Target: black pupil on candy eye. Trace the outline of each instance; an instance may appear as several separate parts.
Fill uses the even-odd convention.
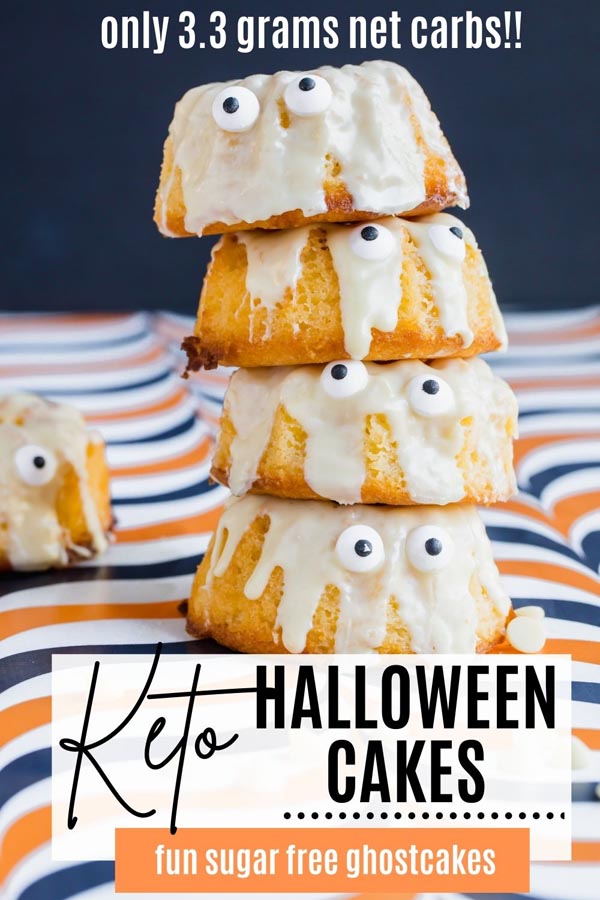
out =
[[[226,113],[231,114],[235,113],[239,108],[239,100],[235,97],[232,96],[227,98],[223,102],[223,109]]]
[[[348,375],[348,370],[346,366],[342,364],[336,364],[331,371],[331,375],[333,379],[338,380],[342,380]]]
[[[365,226],[361,231],[361,237],[366,241],[372,241],[378,238],[379,234],[378,229],[374,226]]]
[[[457,226],[452,226],[454,227],[450,227],[449,231],[459,239],[463,239],[463,233],[462,229]]]
[[[430,395],[436,395],[439,391],[439,383],[433,379],[429,379],[424,382],[422,388],[424,392]]]
[[[371,543],[368,540],[362,539],[355,543],[354,548],[356,554],[361,557],[365,557],[369,556],[372,552],[373,548]]]
[[[42,456],[38,455],[33,458],[33,465],[38,469],[42,469],[44,468],[46,464],[46,460]]]
[[[305,92],[313,90],[315,87],[315,82],[313,78],[307,77],[303,77],[300,81],[298,85],[299,89]]]
[[[439,555],[442,551],[442,544],[440,540],[436,538],[431,538],[425,541],[425,549],[429,556],[435,556]]]

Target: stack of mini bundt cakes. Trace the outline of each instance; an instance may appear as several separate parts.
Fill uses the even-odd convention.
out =
[[[518,426],[513,392],[475,355],[502,347],[507,339],[482,255],[470,230],[442,209],[469,205],[464,178],[421,88],[401,66],[379,61],[302,73],[283,72],[189,90],[177,107],[167,140],[156,206],[156,222],[164,235],[224,234],[214,250],[202,291],[195,333],[184,341],[191,369],[239,365],[228,386],[212,475],[233,492],[195,579],[188,614],[188,630],[242,652],[300,652],[462,653],[491,650],[503,637],[510,608],[475,504],[505,500],[513,493],[512,441]]]

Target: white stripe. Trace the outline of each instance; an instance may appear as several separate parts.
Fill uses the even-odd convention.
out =
[[[178,379],[174,376],[157,383],[131,389],[125,389],[112,392],[83,394],[79,395],[45,393],[48,398],[66,404],[70,403],[78,408],[82,413],[91,417],[100,413],[113,414],[128,411],[140,410],[149,405],[153,405],[175,396],[181,389]]]
[[[530,486],[532,476],[538,475],[548,469],[562,465],[570,465],[580,462],[596,462],[600,457],[600,441],[579,439],[553,443],[547,446],[541,446],[524,455],[519,462],[517,469],[519,481],[522,487]]]
[[[109,567],[133,566],[174,561],[200,555],[206,549],[210,536],[204,533],[167,537],[154,540],[112,544],[100,560],[101,565]],[[96,567],[99,563],[97,559],[90,559],[78,564],[78,568]]]
[[[504,583],[508,586],[510,595],[517,598],[546,599],[552,599],[572,601],[580,601],[597,607],[600,606],[600,595],[557,582],[531,576],[522,576],[506,574],[502,576]]]
[[[199,445],[209,433],[208,425],[196,419],[191,428],[173,437],[139,444],[129,443],[107,447],[107,458],[111,468],[139,466],[164,461],[187,453]]]
[[[539,435],[545,435],[560,434],[567,435],[574,432],[597,432],[600,428],[600,414],[591,412],[581,413],[564,412],[563,411],[547,414],[533,414],[519,419],[519,431],[521,437]]]
[[[79,362],[84,368],[88,363],[97,362],[106,362],[132,358],[162,346],[153,335],[141,334],[131,341],[87,348],[80,343],[68,344],[61,344],[60,340],[55,343],[46,342],[45,348],[39,347],[32,348],[25,341],[22,351],[2,351],[1,360],[2,365],[26,366],[47,363],[51,365],[58,364],[66,366],[74,366]]]
[[[88,646],[100,644],[112,646],[126,644],[148,644],[153,645],[159,642],[170,643],[194,640],[186,633],[183,617],[172,619],[121,619],[117,617],[106,620],[90,620],[81,622],[63,623],[34,628],[24,633],[11,636],[0,643],[2,655],[6,657],[14,654],[52,648],[59,648],[75,646]]]
[[[18,704],[34,699],[50,696],[51,690],[51,678],[49,673],[47,673],[23,680],[0,693],[0,712]]]
[[[0,748],[0,771],[12,762],[22,756],[51,746],[51,725],[47,724],[31,729],[16,737]]]
[[[523,560],[534,563],[545,562],[558,565],[584,575],[593,579],[595,574],[583,564],[564,555],[557,551],[529,544],[492,541],[495,560]]]
[[[571,707],[572,717],[572,729],[597,729],[600,723],[600,705],[596,703],[580,701],[572,701]]]
[[[19,791],[8,800],[0,812],[0,847],[5,833],[14,823],[33,810],[51,804],[51,778],[45,778]]]
[[[573,495],[591,493],[600,489],[600,466],[593,468],[589,468],[573,471],[556,478],[545,487],[541,493],[540,500],[546,510],[552,510],[557,503],[566,498]]]
[[[124,501],[130,499],[160,495],[187,488],[205,481],[209,474],[212,462],[209,456],[205,461],[195,466],[163,473],[113,478],[111,482],[111,495],[116,500]]]
[[[123,442],[144,440],[171,430],[181,425],[190,419],[196,416],[197,405],[192,398],[187,397],[179,402],[176,406],[163,412],[154,413],[145,417],[138,417],[132,420],[127,419],[96,423],[95,427],[107,442],[116,441]]]
[[[163,501],[131,505],[119,505],[117,511],[118,526],[121,531],[142,526],[150,526],[199,515],[222,504],[229,495],[228,489],[220,485],[216,485],[207,492],[201,495],[183,498],[175,501]]]
[[[44,393],[73,387],[75,382],[77,389],[87,389],[92,392],[103,389],[116,389],[154,378],[171,371],[168,357],[130,368],[120,368],[116,370],[72,373],[57,373],[25,374],[3,377],[0,389],[0,393],[9,393],[16,390],[32,390]]]
[[[583,554],[583,542],[588,535],[600,531],[600,510],[595,510],[583,515],[577,519],[571,528],[570,533],[570,538],[574,549]]]
[[[21,316],[15,313],[0,315],[0,321],[4,318],[11,323],[18,322],[21,327],[12,328],[4,333],[0,333],[0,345],[10,346],[18,342],[25,342],[37,345],[47,345],[57,331],[61,339],[84,346],[90,343],[105,342],[122,339],[135,334],[151,330],[150,317],[145,313],[141,312],[121,317],[116,321],[101,322],[97,321],[85,325],[67,323],[61,314],[43,314],[51,320],[40,325],[39,314],[28,313]]]
[[[498,374],[507,379],[527,378],[542,381],[546,378],[556,380],[558,376],[563,380],[572,377],[592,377],[600,374],[600,361],[594,360],[588,360],[582,361],[557,359],[557,353],[553,357],[549,357],[547,363],[538,359],[518,358],[509,358],[505,356],[499,356],[494,353],[482,356],[485,360]]]
[[[520,412],[547,409],[551,410],[563,407],[590,408],[600,405],[600,389],[593,387],[573,386],[575,387],[559,389],[555,388],[535,390],[516,390]]]
[[[590,306],[571,310],[546,311],[542,312],[510,311],[504,314],[507,330],[517,333],[530,331],[534,334],[552,329],[562,330],[594,321],[600,314],[598,307]]]
[[[548,639],[558,639],[571,641],[576,640],[595,642],[594,641],[600,642],[600,627],[594,625],[546,616],[545,623],[546,635]]]
[[[561,863],[535,864],[531,866],[531,874],[530,891],[532,895],[549,900],[598,900],[598,885],[600,881],[600,864],[578,864],[570,863]]]
[[[484,507],[479,510],[484,523],[488,527],[494,527],[513,528],[527,531],[547,538],[563,546],[568,546],[564,536],[560,532],[549,525],[536,519],[528,517],[526,512],[521,513],[499,507]],[[539,509],[539,503],[533,498],[520,494],[517,499],[522,502],[527,498],[532,509]]]
[[[574,840],[598,840],[600,837],[600,804],[597,802],[578,802],[573,804],[572,811],[572,835]],[[596,753],[595,756],[600,756],[600,753]]]
[[[41,586],[15,591],[2,598],[2,611],[22,609],[83,605],[103,605],[136,604],[142,605],[186,598],[189,594],[191,574],[164,578],[116,579],[110,580],[104,579],[76,582],[56,583],[49,587]]]

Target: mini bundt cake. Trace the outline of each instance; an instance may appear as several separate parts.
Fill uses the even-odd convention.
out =
[[[225,398],[224,411],[211,474],[239,497],[248,491],[296,499],[328,498],[339,503],[383,503],[392,505],[443,504],[465,501],[489,503],[510,498],[516,487],[512,463],[512,440],[517,434],[517,402],[510,388],[481,360],[452,359],[427,363],[410,360],[384,364],[340,361],[323,366],[241,369],[232,376]]]
[[[211,637],[228,648],[249,653],[342,653],[346,652],[415,653],[469,653],[490,651],[502,638],[511,604],[500,583],[485,530],[474,506],[400,508],[361,505],[343,506],[317,501],[298,501],[249,495],[228,502],[194,583],[188,609],[188,631],[200,638]]]
[[[381,60],[335,68],[327,66],[307,73],[281,71],[272,75],[253,75],[240,80],[204,85],[188,91],[176,107],[166,143],[154,218],[161,232],[168,236],[201,235],[260,228],[288,229],[312,222],[355,222],[384,214],[424,214],[455,205],[468,207],[465,180],[422,89],[406,70],[395,63]]]
[[[211,368],[219,364],[245,367],[320,363],[343,358],[381,360],[409,358],[468,357],[505,346],[506,333],[482,255],[471,231],[452,215],[439,214],[409,220],[390,217],[357,226],[335,225],[310,226],[285,232],[259,232],[225,235],[215,247],[202,291],[194,335],[184,340],[190,369]]]
[[[104,551],[112,524],[108,471],[103,440],[97,432],[89,431],[80,413],[72,407],[47,401],[33,394],[20,393],[0,397],[0,569],[37,570],[63,566]]]

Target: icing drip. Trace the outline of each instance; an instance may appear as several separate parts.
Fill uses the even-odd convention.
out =
[[[396,329],[402,302],[402,239],[404,231],[408,231],[430,276],[434,303],[439,315],[439,323],[446,336],[460,335],[465,348],[471,345],[474,337],[468,321],[468,300],[463,259],[444,252],[433,241],[429,232],[431,227],[458,228],[464,236],[464,244],[477,249],[475,237],[459,220],[448,214],[443,213],[409,220],[387,217],[372,224],[389,230],[395,249],[385,259],[367,259],[358,255],[353,248],[353,228],[343,225],[322,225],[338,279],[342,322],[346,351],[352,359],[362,359],[369,354],[372,328],[389,333]],[[310,225],[301,228],[279,232],[239,232],[236,239],[245,246],[247,254],[246,286],[253,304],[252,311],[261,308],[267,309],[265,339],[269,338],[271,317],[277,305],[282,303],[288,289],[294,293],[302,273],[301,254],[309,239]],[[506,336],[501,316],[494,301],[492,303],[495,332],[504,344]]]
[[[87,464],[87,443],[99,439],[88,431],[81,415],[72,407],[50,403],[35,395],[20,393],[0,398],[0,526],[5,526],[6,544],[5,550],[10,566],[18,571],[65,565],[69,560],[69,551],[80,556],[90,556],[90,550],[70,543],[58,519],[56,504],[66,465],[70,465],[76,473],[84,518],[94,552],[102,552],[108,544],[88,485]],[[28,484],[19,474],[15,461],[16,451],[28,445],[35,445],[56,458],[58,465],[55,475],[45,484]]]
[[[243,591],[250,602],[260,599],[276,567],[283,571],[283,587],[276,620],[285,648],[294,654],[303,651],[321,595],[327,586],[337,587],[341,596],[335,643],[335,653],[373,652],[382,644],[386,633],[390,598],[396,597],[400,617],[409,632],[414,653],[471,653],[476,649],[478,617],[476,601],[471,592],[473,578],[478,579],[485,591],[492,611],[501,616],[507,613],[511,603],[502,589],[484,528],[473,505],[443,509],[428,506],[417,509],[368,506],[340,507],[318,501],[297,502],[248,495],[242,500],[231,500],[219,521],[207,584],[208,590],[228,569],[240,540],[257,517],[268,516],[269,524],[259,559]],[[351,573],[342,564],[334,548],[340,534],[351,525],[366,525],[376,530],[382,539],[385,556],[384,563],[373,572]],[[455,549],[444,568],[433,572],[421,572],[413,566],[406,551],[407,534],[425,524],[444,528]]]
[[[483,360],[449,359],[428,364],[415,360],[406,360],[384,365],[365,363],[368,377],[364,388],[346,397],[331,396],[323,387],[321,366],[240,370],[233,375],[225,399],[225,411],[237,434],[231,445],[229,482],[234,495],[243,494],[254,482],[260,461],[268,445],[277,409],[281,405],[300,425],[307,436],[304,475],[306,483],[320,496],[342,503],[359,503],[366,473],[364,444],[367,416],[384,414],[396,446],[397,461],[403,472],[408,494],[415,503],[452,503],[464,498],[466,472],[461,468],[459,456],[468,426],[482,466],[495,486],[513,489],[512,473],[507,475],[502,456],[497,450],[499,438],[498,427],[503,429],[507,419],[516,422],[516,401],[508,385],[494,375]],[[453,394],[454,404],[446,413],[429,417],[420,414],[411,406],[409,386],[417,378],[443,378]],[[500,420],[500,426],[494,424],[493,417]]]
[[[185,225],[188,232],[201,234],[206,226],[220,221],[227,225],[265,220],[274,215],[300,209],[306,217],[327,212],[324,184],[328,160],[340,164],[340,177],[353,200],[354,207],[367,212],[400,213],[414,209],[426,199],[424,141],[428,152],[442,158],[449,191],[457,193],[459,205],[466,206],[468,201],[462,177],[423,91],[406,70],[390,61],[372,61],[359,66],[323,67],[311,73],[326,80],[332,91],[332,102],[318,115],[296,115],[285,105],[286,87],[297,79],[298,73],[284,71],[271,75],[252,75],[240,81],[204,85],[188,91],[177,105],[169,131],[174,155],[172,174],[159,189],[162,212],[161,231],[169,233],[166,221],[169,195],[176,170],[181,172],[181,183],[186,210]],[[218,126],[212,115],[214,99],[240,86],[254,93],[261,107],[257,119],[247,132],[233,133]]]

